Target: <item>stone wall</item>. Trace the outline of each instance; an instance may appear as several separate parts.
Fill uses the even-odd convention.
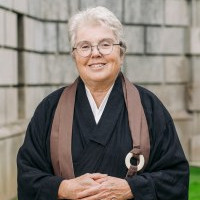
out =
[[[17,151],[22,142],[27,124],[37,105],[47,94],[56,89],[73,81],[77,75],[77,71],[70,55],[70,48],[67,39],[67,25],[69,17],[79,9],[100,5],[105,6],[114,12],[124,25],[128,48],[127,54],[123,70],[130,80],[151,90],[162,100],[174,118],[177,130],[185,152],[189,160],[193,162],[200,161],[200,136],[200,23],[200,0],[33,0],[0,0],[0,122],[0,198],[5,200],[13,198],[16,194],[16,170],[15,161]]]

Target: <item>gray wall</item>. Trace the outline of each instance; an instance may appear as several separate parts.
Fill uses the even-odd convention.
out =
[[[77,75],[75,67],[69,52],[69,44],[67,40],[67,25],[69,17],[78,10],[90,6],[103,5],[112,10],[122,22],[125,28],[128,50],[123,70],[130,80],[153,91],[163,102],[172,115],[185,152],[189,160],[194,163],[200,162],[200,117],[200,4],[200,0],[70,0],[0,0],[0,199],[10,199],[16,195],[16,170],[15,161],[17,151],[23,140],[27,122],[32,115],[38,103],[50,92],[73,81]]]

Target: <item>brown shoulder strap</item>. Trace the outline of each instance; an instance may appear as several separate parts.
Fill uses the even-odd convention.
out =
[[[51,131],[50,142],[51,158],[54,171],[55,175],[63,177],[67,179],[73,178],[74,176],[73,164],[72,159],[71,148],[72,132],[73,118],[74,110],[75,98],[78,81],[78,79],[76,79],[76,80],[73,84],[66,88],[64,90],[59,100],[55,113]]]
[[[64,90],[61,96],[56,109],[52,126],[50,141],[50,146],[52,163],[54,170],[55,175],[60,176],[64,178],[69,179],[74,177],[74,173],[73,166],[71,149],[72,131],[73,118],[74,110],[75,98],[78,79],[74,83]],[[150,149],[149,134],[146,119],[142,105],[139,93],[136,87],[131,83],[121,74],[122,79],[124,96],[128,112],[129,124],[132,136],[133,142],[133,149],[131,152],[134,158],[139,159],[139,154],[144,156],[145,163],[145,167],[148,161]],[[127,176],[133,176],[137,171],[137,166],[131,165],[128,171]]]
[[[136,87],[125,77],[121,74],[122,78],[123,90],[126,104],[127,108],[128,114],[129,125],[132,137],[133,143],[133,149],[131,152],[135,158],[139,160],[139,156],[142,155],[144,156],[144,165],[143,169],[144,169],[148,162],[149,158],[150,148],[150,144],[148,127],[143,107],[141,103],[140,95]],[[137,173],[138,170],[136,166],[131,165],[127,174],[127,176],[132,176]]]

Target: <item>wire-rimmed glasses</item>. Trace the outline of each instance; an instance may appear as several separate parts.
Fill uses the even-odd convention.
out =
[[[117,43],[113,43],[115,42],[111,39],[107,38],[108,39],[104,39],[100,41],[97,45],[92,45],[91,42],[87,41],[82,41],[77,44],[76,47],[73,48],[73,52],[75,49],[79,55],[83,57],[87,57],[91,55],[92,51],[92,48],[96,46],[98,51],[99,51],[100,54],[105,55],[111,54],[113,50],[113,46],[116,45],[120,45],[121,47],[121,42]]]

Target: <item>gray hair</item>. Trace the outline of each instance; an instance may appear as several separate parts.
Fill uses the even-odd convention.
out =
[[[123,27],[121,23],[117,18],[111,11],[104,7],[98,6],[99,7],[89,8],[87,9],[79,12],[70,18],[68,26],[68,31],[69,41],[72,49],[74,47],[76,40],[76,34],[79,27],[85,23],[87,24],[89,23],[94,24],[103,24],[109,27],[113,32],[116,38],[121,44],[122,54],[124,54],[126,50],[126,44],[124,38],[124,34]]]

